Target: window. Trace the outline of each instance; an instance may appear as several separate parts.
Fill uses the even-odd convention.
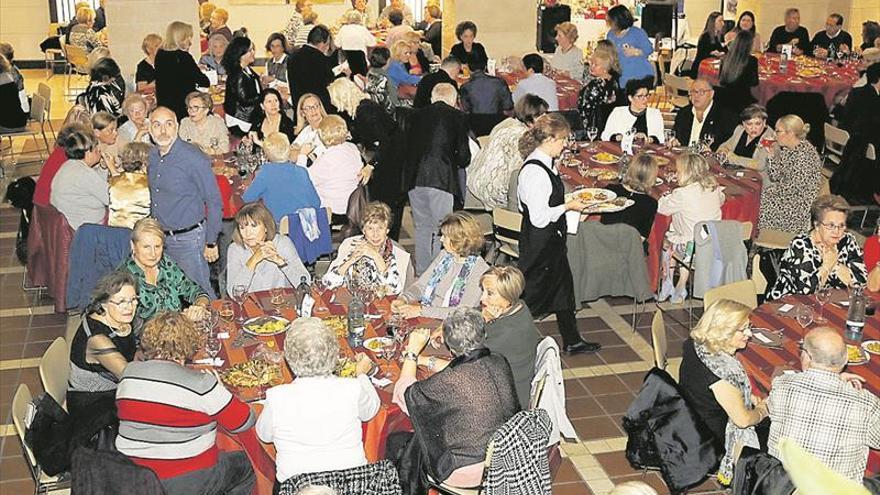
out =
[[[94,9],[99,8],[99,0],[50,0],[50,17],[52,21],[62,24],[66,24],[75,17],[75,7],[77,3],[87,3]]]

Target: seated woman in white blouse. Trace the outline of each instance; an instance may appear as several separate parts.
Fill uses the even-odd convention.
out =
[[[630,102],[629,106],[616,107],[611,113],[608,119],[604,130],[601,135],[601,139],[607,141],[621,141],[624,134],[632,129],[636,131],[635,138],[644,142],[659,143],[664,143],[664,127],[662,115],[658,108],[648,108],[649,80],[629,80],[626,85],[626,94]]]
[[[361,228],[363,235],[353,236],[344,240],[339,248],[337,257],[332,261],[323,279],[328,288],[336,288],[344,284],[364,288],[370,288],[380,296],[400,294],[408,281],[414,277],[409,253],[388,237],[391,214],[389,206],[380,202],[372,202],[364,210]]]
[[[247,293],[294,285],[305,279],[308,283],[311,279],[309,273],[304,267],[292,242],[288,237],[277,233],[276,224],[270,211],[261,203],[254,202],[244,205],[235,216],[236,229],[232,232],[233,242],[229,245],[227,253],[227,291],[231,297],[234,286],[240,285],[246,287]]]
[[[333,376],[339,353],[339,344],[334,332],[328,328],[317,318],[299,318],[292,323],[285,338],[284,349],[285,357],[290,369],[297,378],[294,382],[273,387],[267,391],[264,408],[255,426],[260,441],[274,443],[276,451],[276,485],[298,474],[349,469],[367,464],[362,438],[362,423],[371,420],[379,410],[381,400],[366,373],[373,367],[371,361],[363,354],[358,355],[355,379]]]
[[[310,160],[313,161],[323,154],[326,149],[318,134],[318,128],[321,122],[327,114],[319,97],[311,93],[302,95],[297,103],[295,132],[297,136],[291,145],[290,159],[298,165],[307,166]]]

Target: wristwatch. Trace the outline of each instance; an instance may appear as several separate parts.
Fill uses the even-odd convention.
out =
[[[407,360],[416,361],[418,360],[418,354],[415,353],[411,351],[403,351],[402,356],[403,360]]]
[[[213,249],[213,248],[217,247],[216,243],[206,243],[206,247]]]

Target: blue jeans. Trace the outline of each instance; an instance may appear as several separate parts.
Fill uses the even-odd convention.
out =
[[[204,256],[205,242],[205,227],[204,223],[198,227],[188,232],[175,235],[167,235],[165,239],[165,253],[178,264],[186,275],[200,286],[211,299],[217,298],[210,284],[210,269]]]
[[[210,468],[194,471],[175,477],[162,480],[163,486],[167,495],[251,495],[255,481],[255,474],[250,461],[246,454],[240,450],[236,452],[220,452],[216,464]]]
[[[454,197],[450,193],[430,187],[414,187],[408,194],[412,211],[415,230],[415,270],[417,276],[421,275],[428,267],[433,260],[442,249],[440,226],[445,216],[453,212]]]

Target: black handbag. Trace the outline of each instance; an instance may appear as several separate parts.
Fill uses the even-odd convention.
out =
[[[71,437],[71,423],[68,413],[48,394],[44,393],[32,402],[36,408],[35,415],[25,435],[25,442],[31,449],[38,464],[47,475],[53,476],[69,470],[70,464],[69,445]]]

